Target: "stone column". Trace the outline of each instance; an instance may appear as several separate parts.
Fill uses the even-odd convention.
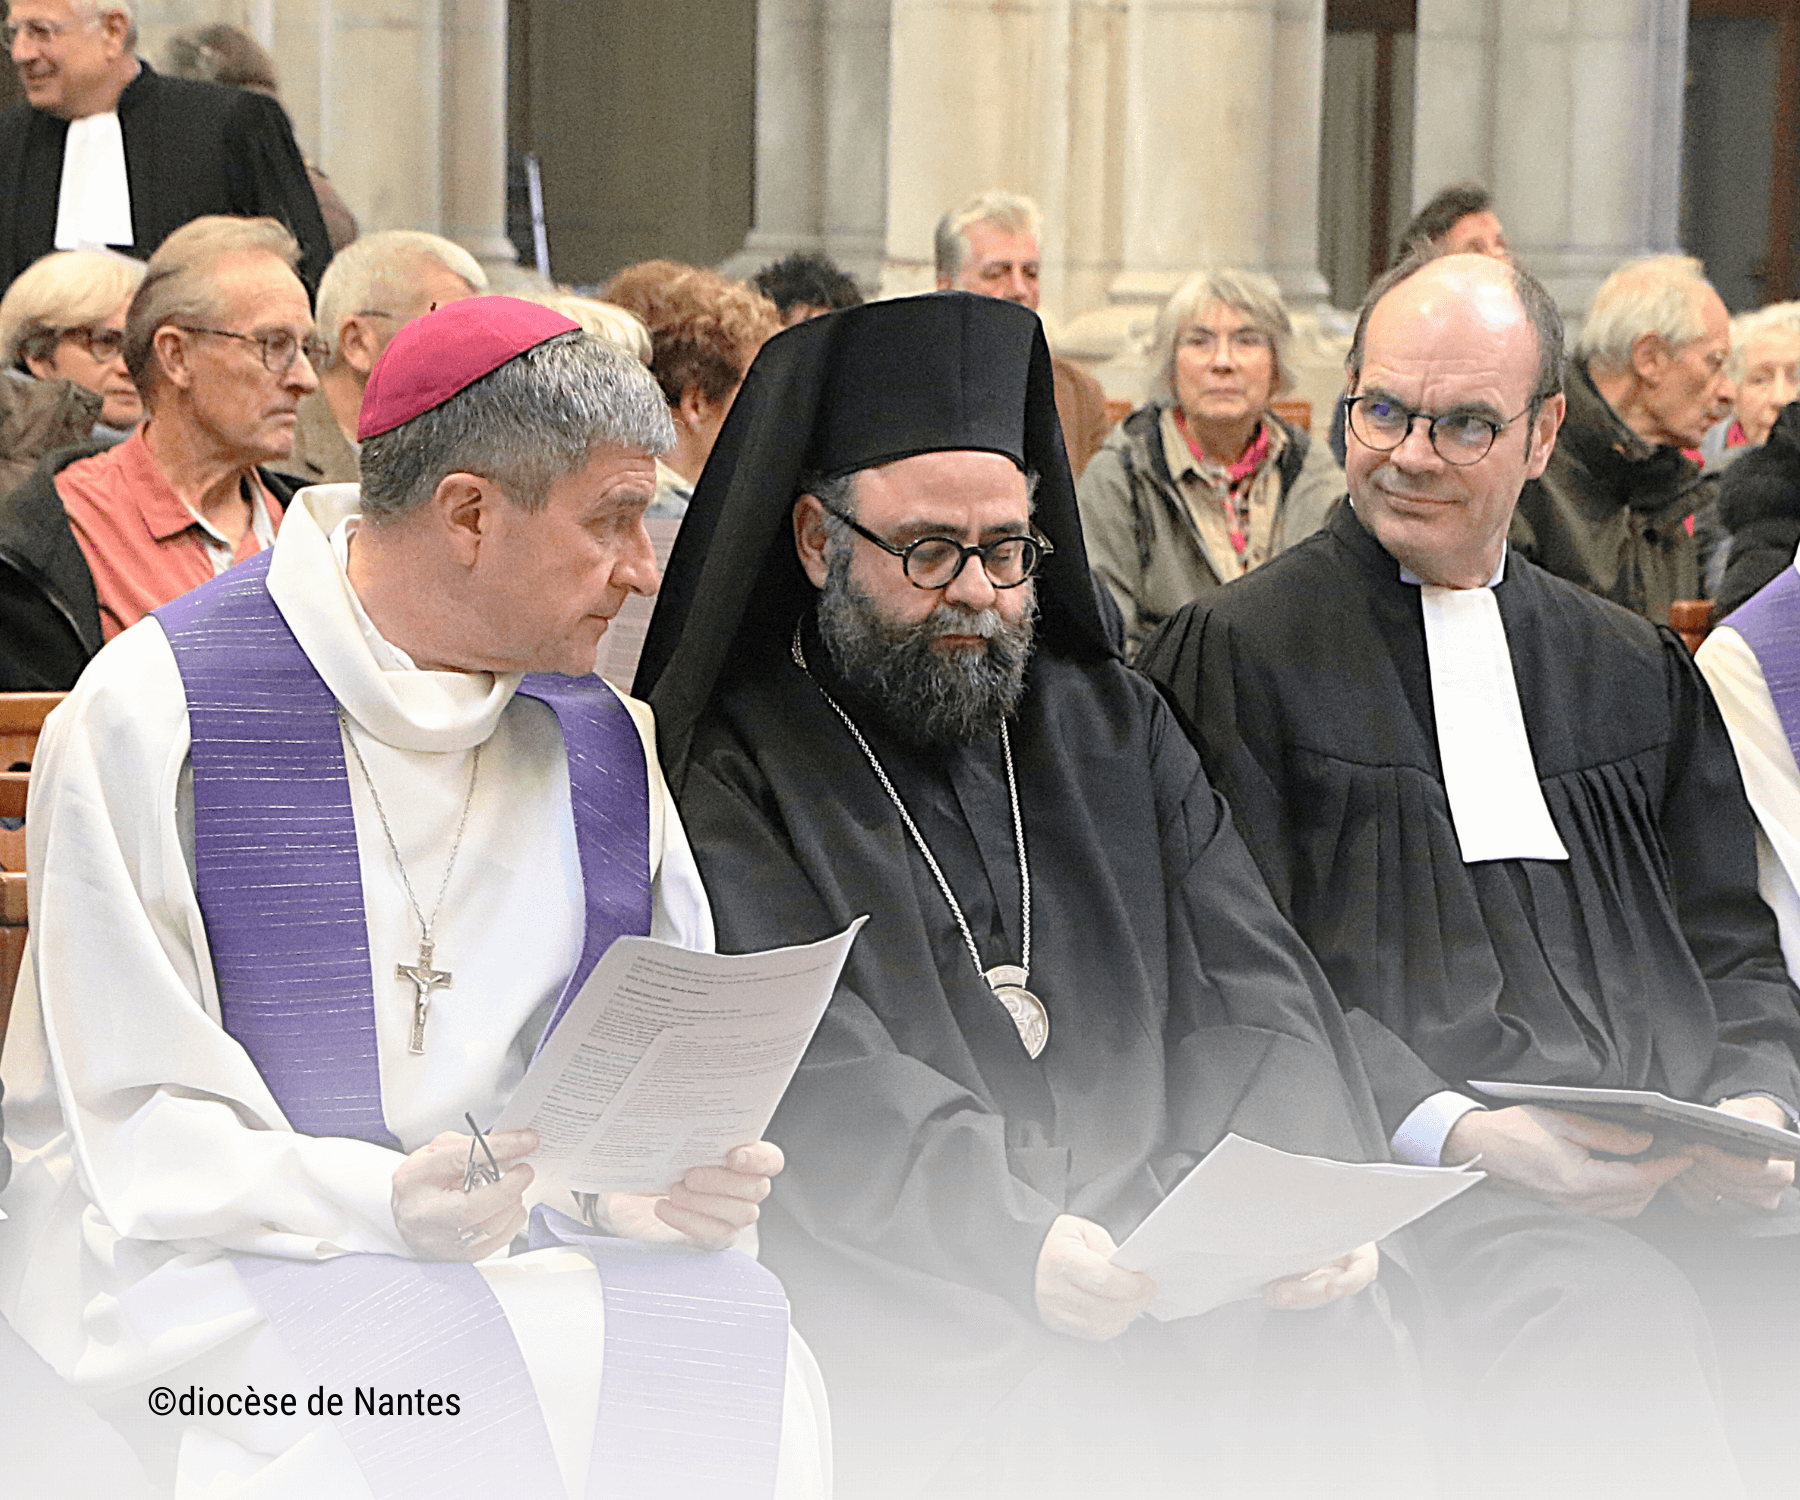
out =
[[[772,260],[798,250],[821,250],[866,286],[875,286],[880,274],[886,217],[888,129],[888,28],[890,0],[761,0],[758,7],[756,189],[755,226],[741,251],[725,263],[729,274],[748,275]]]
[[[893,0],[884,294],[917,292],[936,285],[932,232],[941,214],[980,191],[998,188],[1024,193],[1036,200],[1046,216],[1040,246],[1044,270],[1043,301],[1051,320],[1061,304],[1068,208],[1077,199],[1069,180],[1071,137],[1071,30],[1077,3],[1067,0]],[[1083,121],[1082,128],[1104,136],[1110,125],[1104,115]]]
[[[1687,8],[1685,0],[1419,0],[1414,183],[1415,208],[1447,183],[1471,177],[1491,187],[1515,254],[1547,285],[1568,315],[1584,311],[1597,285],[1618,262],[1630,256],[1677,249]]]
[[[511,265],[517,253],[506,233],[506,0],[442,0],[442,90],[451,107],[440,111],[441,233],[465,247],[483,264]]]
[[[1118,269],[1106,287],[1108,306],[1086,312],[1063,330],[1065,351],[1097,364],[1110,394],[1135,398],[1144,373],[1136,350],[1149,333],[1156,309],[1190,272],[1203,266],[1229,265],[1271,274],[1300,320],[1327,292],[1317,264],[1319,148],[1325,15],[1323,0],[1126,0],[1123,35]]]

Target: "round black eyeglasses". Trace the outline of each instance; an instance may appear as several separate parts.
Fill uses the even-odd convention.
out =
[[[1539,409],[1543,398],[1535,397],[1527,408],[1502,422],[1472,413],[1455,411],[1435,416],[1408,408],[1385,397],[1358,396],[1346,400],[1349,427],[1363,445],[1381,453],[1395,451],[1406,441],[1416,421],[1427,421],[1429,443],[1441,459],[1452,466],[1470,466],[1485,458],[1504,429]]]
[[[882,550],[901,559],[907,580],[918,588],[930,590],[945,588],[953,583],[971,557],[979,557],[990,584],[997,589],[1015,588],[1030,579],[1054,548],[1046,538],[1030,535],[1008,536],[986,544],[966,546],[948,537],[925,537],[898,548],[836,510],[826,507],[827,513]]]

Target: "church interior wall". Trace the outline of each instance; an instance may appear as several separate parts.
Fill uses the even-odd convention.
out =
[[[565,282],[595,282],[626,262],[658,253],[746,272],[793,248],[822,247],[873,289],[896,294],[932,285],[930,228],[946,206],[991,185],[1029,192],[1045,210],[1043,309],[1054,338],[1126,396],[1135,394],[1132,354],[1165,292],[1195,265],[1230,262],[1272,271],[1315,329],[1321,360],[1334,361],[1341,333],[1329,307],[1352,307],[1380,257],[1370,232],[1371,198],[1385,179],[1389,230],[1445,182],[1474,177],[1491,185],[1514,245],[1575,314],[1607,268],[1630,254],[1688,246],[1711,260],[1734,308],[1762,300],[1771,193],[1767,112],[1777,92],[1767,5],[1677,0],[1248,0],[376,0],[140,0],[144,53],[154,60],[175,30],[217,19],[243,26],[272,48],[300,143],[369,228],[420,226],[454,234],[491,260],[507,258],[490,180],[512,155],[512,241],[528,250],[518,152],[535,148],[543,163],[554,272]],[[1376,84],[1371,36],[1324,25],[1327,12],[1408,13],[1389,58],[1388,149],[1382,171],[1371,157]],[[504,102],[477,97],[502,67]],[[504,147],[491,138],[504,107]],[[498,16],[511,34],[485,35]]]

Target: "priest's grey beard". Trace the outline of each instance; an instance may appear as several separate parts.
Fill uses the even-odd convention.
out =
[[[844,682],[880,706],[894,730],[915,744],[971,743],[994,735],[1019,703],[1031,654],[1037,608],[1033,583],[1019,585],[1028,592],[1028,610],[1015,622],[1007,623],[995,609],[972,613],[944,601],[923,621],[898,626],[883,619],[874,602],[850,577],[852,549],[840,543],[827,548],[828,577],[818,600],[818,624],[821,638]],[[943,633],[985,636],[986,648],[945,655],[934,650],[931,643]]]

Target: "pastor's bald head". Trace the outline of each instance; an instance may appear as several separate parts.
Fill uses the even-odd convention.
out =
[[[1363,310],[1352,355],[1345,475],[1357,517],[1389,553],[1424,582],[1456,589],[1488,584],[1503,554],[1511,516],[1525,482],[1543,472],[1561,422],[1560,320],[1540,287],[1516,269],[1487,256],[1454,255],[1412,265],[1374,290]]]
[[[1511,304],[1530,327],[1536,358],[1532,396],[1545,397],[1561,392],[1565,354],[1565,335],[1562,317],[1549,293],[1530,273],[1509,262],[1478,254],[1439,254],[1426,252],[1408,255],[1374,283],[1362,304],[1346,367],[1350,383],[1354,388],[1364,364],[1370,320],[1376,309],[1401,290],[1417,280],[1405,302],[1409,312],[1418,302],[1436,300],[1441,305],[1466,301],[1500,315],[1498,298]]]

